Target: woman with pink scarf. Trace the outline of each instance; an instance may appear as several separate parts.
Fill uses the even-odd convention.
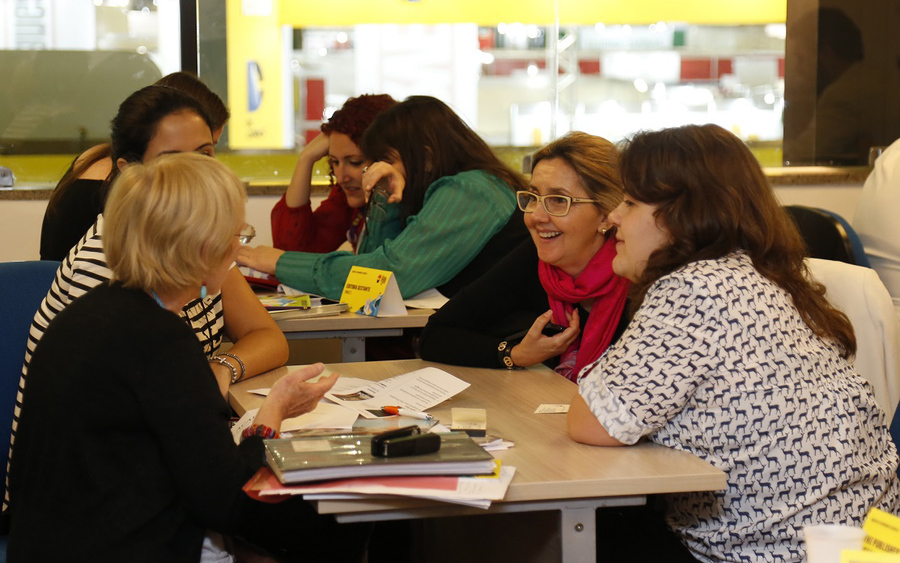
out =
[[[622,201],[623,193],[618,168],[618,151],[610,141],[580,132],[571,132],[534,153],[530,190],[517,192],[518,203],[533,240],[514,249],[483,277],[466,287],[431,317],[421,337],[419,353],[423,359],[450,364],[514,369],[544,363],[574,381],[580,369],[598,358],[625,326],[622,316],[630,282],[614,274],[611,265],[616,253],[608,215]]]

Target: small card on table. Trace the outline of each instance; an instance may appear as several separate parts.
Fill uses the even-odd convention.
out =
[[[381,316],[404,315],[408,314],[401,295],[399,288],[392,272],[353,265],[344,286],[340,301],[348,305],[349,311],[368,316]]]
[[[540,404],[535,411],[535,414],[563,414],[568,412],[569,408],[569,404]]]

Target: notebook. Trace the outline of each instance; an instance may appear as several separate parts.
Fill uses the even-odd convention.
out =
[[[266,440],[265,445],[267,463],[280,482],[287,484],[365,476],[448,475],[475,475],[492,473],[495,467],[493,457],[463,432],[441,433],[441,448],[436,453],[401,457],[376,457],[371,454],[371,435],[343,434],[324,437],[313,436],[271,440]]]

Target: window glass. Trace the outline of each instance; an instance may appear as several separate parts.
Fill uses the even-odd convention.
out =
[[[689,123],[715,122],[735,132],[751,146],[765,166],[781,164],[785,34],[785,21],[750,21],[743,25],[715,25],[666,20],[636,23],[524,24],[494,8],[477,10],[483,21],[468,23],[464,11],[480,3],[464,0],[444,20],[419,23],[398,15],[394,24],[390,10],[373,11],[372,3],[347,2],[366,9],[329,10],[329,17],[344,20],[333,25],[305,25],[306,12],[292,2],[261,0],[0,0],[0,61],[5,86],[0,94],[0,164],[12,167],[20,181],[55,183],[73,155],[108,139],[109,123],[119,104],[131,92],[181,68],[179,11],[182,3],[197,7],[197,30],[198,68],[201,78],[227,101],[233,116],[216,150],[220,157],[252,183],[286,183],[294,166],[296,151],[318,133],[321,122],[353,95],[382,92],[401,99],[413,94],[432,94],[448,103],[513,166],[520,168],[523,156],[570,129],[582,130],[618,141],[637,130]],[[540,20],[553,22],[551,1]]]
[[[94,145],[108,140],[110,121],[122,100],[132,92],[180,68],[179,0],[0,0],[0,76],[4,85],[0,94],[0,163],[13,169],[20,180],[56,182],[61,174],[57,164]],[[24,158],[19,155],[55,155],[44,159]]]

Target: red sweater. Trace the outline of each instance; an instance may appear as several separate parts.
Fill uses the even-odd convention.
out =
[[[339,186],[335,185],[325,200],[313,211],[310,204],[294,208],[287,206],[284,195],[277,203],[271,213],[271,222],[273,246],[282,250],[321,253],[334,251],[349,239],[355,248],[365,219],[358,209],[351,208]]]

